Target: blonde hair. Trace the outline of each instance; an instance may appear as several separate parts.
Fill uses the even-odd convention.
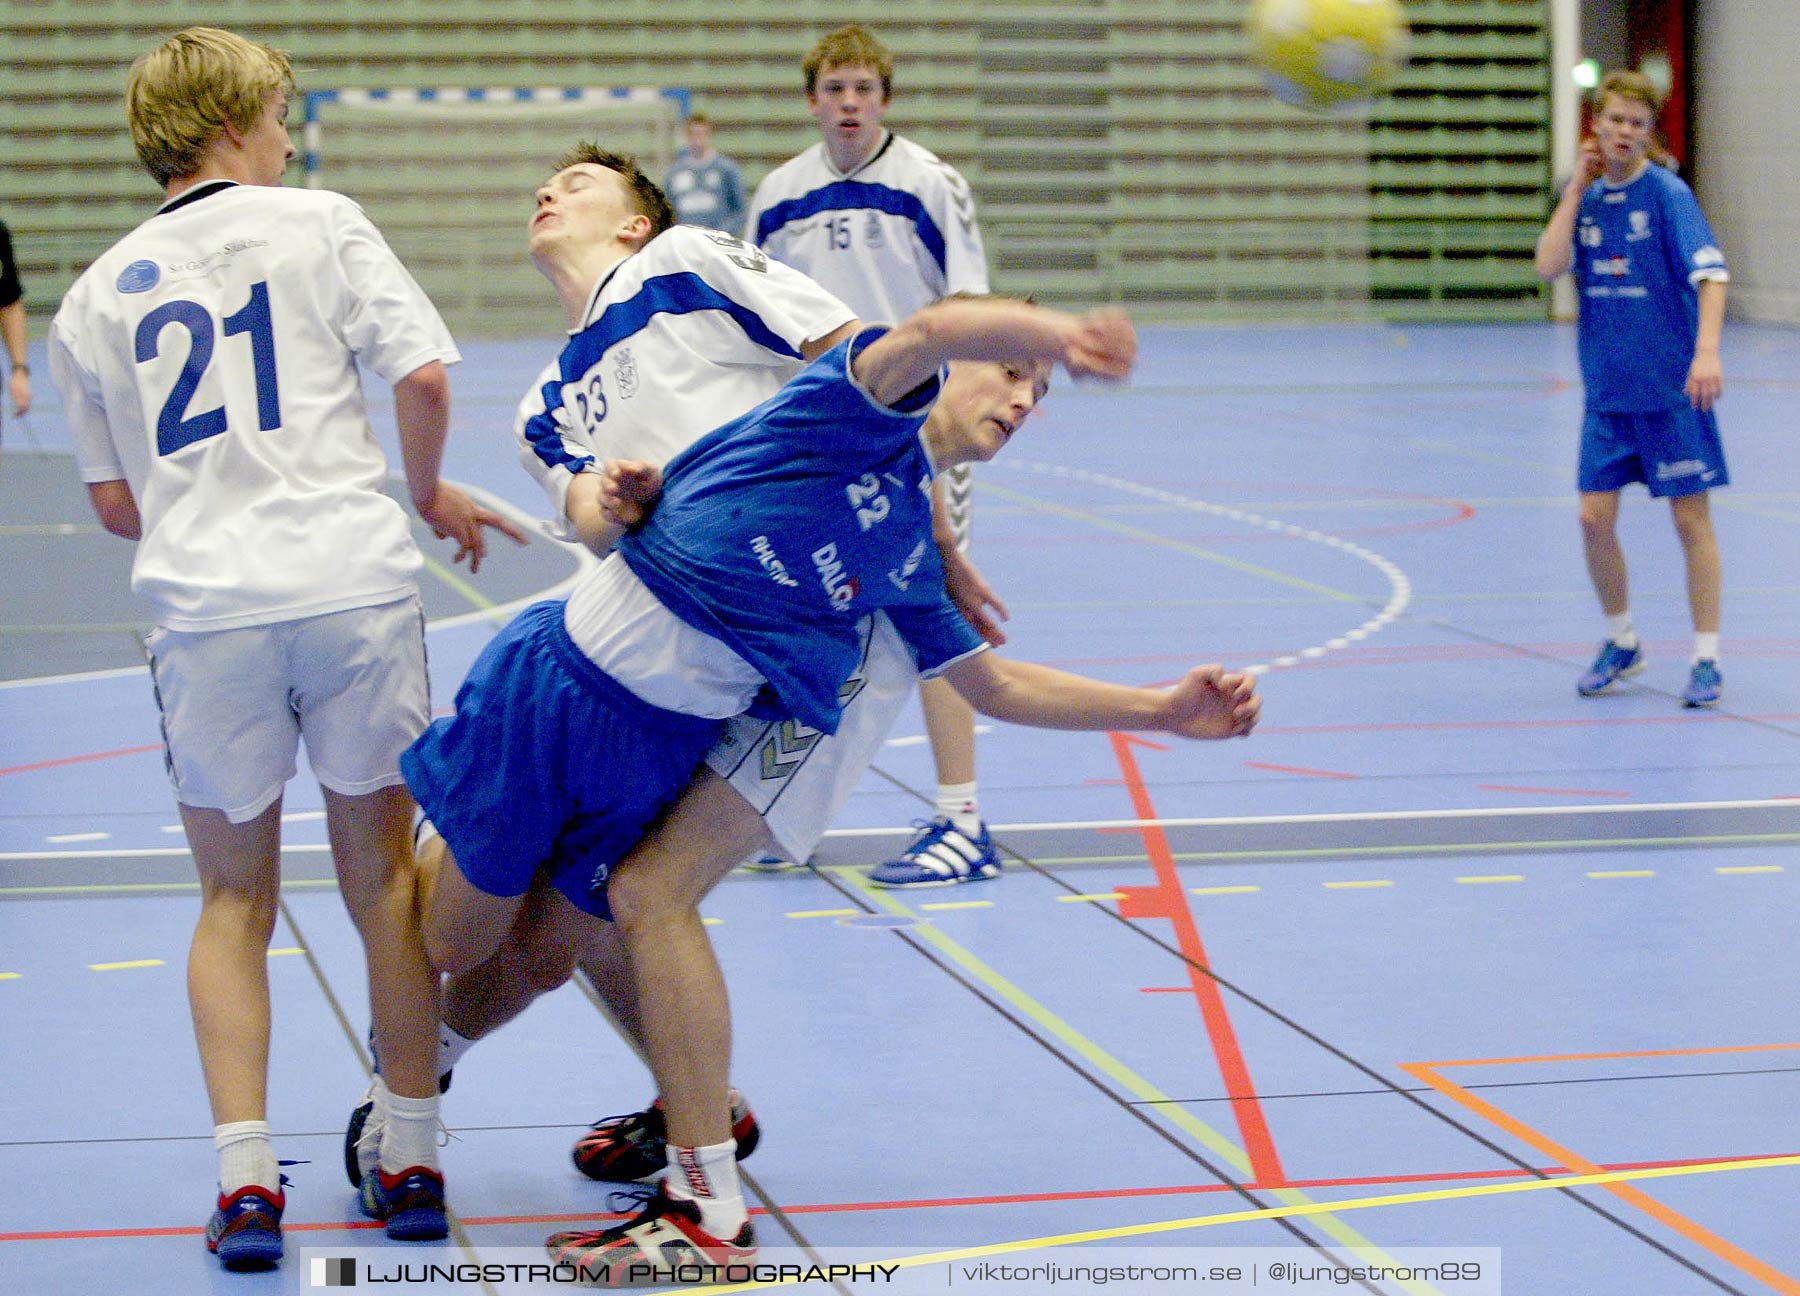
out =
[[[880,75],[884,97],[891,97],[894,62],[886,47],[867,29],[853,23],[839,28],[820,39],[804,58],[803,65],[806,93],[815,93],[817,80],[821,72],[847,66],[869,66]]]
[[[1596,109],[1602,108],[1608,96],[1617,96],[1638,101],[1650,109],[1653,117],[1660,112],[1662,105],[1662,96],[1653,82],[1641,72],[1620,70],[1608,73],[1594,92],[1593,105]]]
[[[220,28],[197,26],[184,29],[133,62],[127,81],[126,102],[131,134],[139,159],[160,184],[200,171],[207,149],[227,125],[246,131],[258,120],[270,95],[279,92],[291,97],[297,92],[288,55]]]

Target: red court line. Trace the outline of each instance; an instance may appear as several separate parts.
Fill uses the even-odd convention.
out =
[[[1208,1183],[1130,1188],[875,1201],[783,1205],[782,1213],[798,1215],[973,1207],[994,1205],[1045,1204],[1217,1194],[1234,1190],[1230,1184]],[[1568,1166],[1550,1165],[1527,1170],[1512,1167],[1456,1172],[1438,1172],[1293,1180],[1280,1186],[1304,1190],[1466,1182],[1570,1174]],[[0,1233],[0,1243],[203,1236],[205,1229],[196,1225],[153,1228],[27,1231]],[[458,1217],[464,1226],[493,1226],[625,1219],[625,1213],[593,1213]],[[1736,1161],[1778,1160],[1793,1153],[1769,1153],[1608,1164],[1602,1168],[1608,1172],[1626,1172]],[[283,1222],[286,1232],[366,1231],[383,1227],[378,1221]],[[752,1207],[751,1214],[768,1214],[764,1208]]]
[[[1349,773],[1329,771],[1252,761],[1246,761],[1245,765],[1250,768],[1274,772],[1288,773],[1340,780],[1358,780],[1361,776]]]
[[[139,754],[162,750],[161,744],[149,744],[121,749],[91,753],[16,766],[0,768],[0,775],[7,775],[72,765],[92,761]]]
[[[1131,750],[1134,745],[1156,749],[1156,745],[1128,734],[1115,732],[1108,734],[1132,801],[1136,817],[1147,822],[1140,830],[1145,851],[1158,881],[1155,887],[1127,888],[1119,911],[1127,916],[1160,916],[1171,920],[1231,1103],[1254,1180],[1269,1187],[1284,1184],[1285,1176],[1217,982],[1204,970],[1211,967],[1179,877],[1171,848],[1157,820],[1156,811]],[[1134,897],[1138,907],[1131,911]]]

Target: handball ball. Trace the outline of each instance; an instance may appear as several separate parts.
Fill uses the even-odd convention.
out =
[[[1253,0],[1247,26],[1253,59],[1275,97],[1306,111],[1322,112],[1368,99],[1387,88],[1405,61],[1408,31],[1400,0]]]

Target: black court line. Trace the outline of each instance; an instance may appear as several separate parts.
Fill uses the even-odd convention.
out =
[[[1476,1091],[1600,1084],[1740,1077],[1800,1073],[1800,1067],[1773,1067],[1640,1075],[1612,1075],[1559,1079],[1459,1084],[1459,1088],[1472,1092]],[[1258,1100],[1264,1102],[1284,1100],[1370,1096],[1390,1096],[1392,1089],[1355,1089],[1271,1094],[1258,1092]],[[1231,1102],[1228,1095],[1158,1100],[1136,1100],[1147,1106],[1177,1105],[1181,1106]],[[1414,1087],[1403,1087],[1406,1093],[1428,1094],[1436,1091],[1424,1086]]]
[[[1187,958],[1177,946],[1110,908],[1089,904],[1088,909],[1120,925],[1169,954],[1179,963],[1201,974],[1245,1004],[1372,1080],[1380,1091],[1397,1096],[1515,1168],[1536,1179],[1548,1181],[1554,1176],[1522,1159],[1462,1120],[1425,1100],[1420,1092],[1408,1089],[1232,981]],[[1559,1188],[1554,1191],[1618,1228],[1622,1232],[1724,1292],[1740,1296],[1750,1295],[1574,1188]],[[895,933],[961,983],[1080,1074],[1086,1073],[959,975],[942,964],[901,928]],[[1005,843],[995,841],[996,848],[1073,896],[1083,892]],[[1226,1184],[1253,1200],[1243,1188],[1195,1152],[1193,1158]],[[929,804],[935,803],[920,791],[882,771],[876,771],[895,786]],[[838,891],[868,911],[866,900],[848,891],[838,878],[822,873]],[[1097,1082],[1099,1090],[1128,1110],[1142,1105],[1128,1103]]]
[[[1276,1209],[1250,1188],[1174,1132],[1139,1109],[1143,1105],[1130,1102],[977,983],[942,959],[904,928],[895,928],[892,933],[929,964],[933,966],[1083,1080],[1107,1100],[1258,1211]],[[1344,1272],[1351,1267],[1335,1257],[1326,1243],[1309,1235],[1294,1218],[1278,1215],[1270,1221]],[[843,897],[867,914],[876,914],[868,899],[836,874],[822,872],[818,875]],[[1381,1296],[1380,1290],[1359,1278],[1356,1283],[1375,1296]]]

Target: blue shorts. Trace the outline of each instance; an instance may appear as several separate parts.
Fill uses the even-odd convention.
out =
[[[1589,411],[1584,418],[1577,483],[1581,492],[1613,492],[1632,482],[1643,482],[1653,497],[1674,497],[1692,494],[1729,484],[1717,423],[1713,413],[1682,406],[1671,410],[1627,413]]]
[[[603,672],[572,643],[564,627],[564,602],[552,600],[527,607],[488,644],[457,693],[455,716],[437,720],[401,757],[401,770],[412,793],[444,838],[462,873],[475,888],[498,897],[522,896],[542,868],[557,890],[585,912],[610,920],[604,889],[610,872],[681,792],[723,729],[723,721],[668,711],[643,702]]]

